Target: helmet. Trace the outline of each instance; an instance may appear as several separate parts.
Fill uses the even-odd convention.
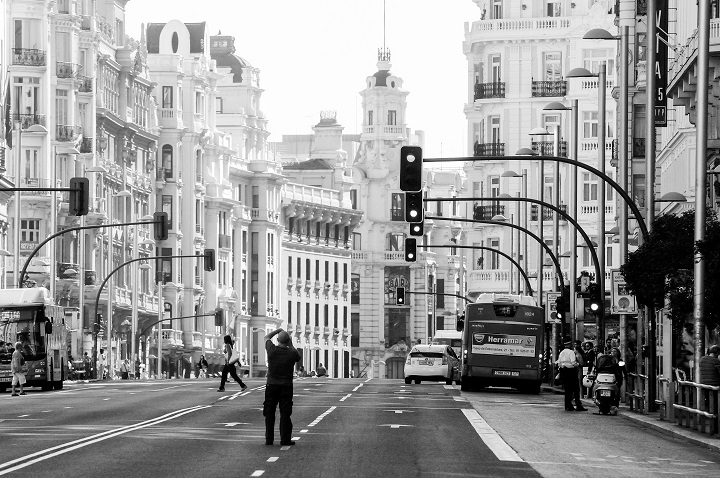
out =
[[[583,377],[582,382],[583,386],[587,388],[591,388],[593,384],[593,380],[590,379],[587,375]]]

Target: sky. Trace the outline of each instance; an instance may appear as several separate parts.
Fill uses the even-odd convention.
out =
[[[463,111],[467,98],[467,62],[462,50],[464,23],[479,20],[479,9],[472,0],[333,0],[129,0],[126,12],[126,33],[139,41],[142,23],[165,23],[173,19],[189,23],[206,21],[211,35],[221,32],[235,37],[236,54],[260,70],[260,86],[264,91],[260,105],[269,123],[270,141],[282,141],[282,134],[311,134],[323,110],[335,110],[346,135],[361,131],[362,115],[360,91],[364,88],[366,78],[377,71],[377,51],[384,45],[391,50],[391,73],[403,79],[407,97],[407,127],[425,132],[425,157],[466,156],[467,125]]]

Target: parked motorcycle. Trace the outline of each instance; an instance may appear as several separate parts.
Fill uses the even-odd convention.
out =
[[[606,372],[601,372],[594,375],[588,375],[583,378],[583,385],[587,388],[591,390],[591,394],[593,401],[603,415],[611,414],[616,416],[618,410],[616,404],[618,400],[620,392],[620,388],[614,373]],[[623,362],[617,364],[622,368]]]

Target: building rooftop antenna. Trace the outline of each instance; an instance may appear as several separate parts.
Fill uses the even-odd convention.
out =
[[[386,0],[383,0],[383,45],[382,50],[378,50],[378,61],[385,61],[390,62],[390,51],[386,47]]]

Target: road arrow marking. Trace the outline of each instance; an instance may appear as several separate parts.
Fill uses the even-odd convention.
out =
[[[408,410],[404,410],[392,409],[390,410],[385,410],[383,411],[389,412],[393,412],[397,414],[408,413],[414,413],[414,411]]]
[[[237,422],[228,422],[226,423],[219,423],[217,424],[224,425],[226,426],[224,427],[232,427],[234,426],[247,424],[249,423]]]
[[[388,427],[394,429],[398,429],[402,427],[414,427],[413,425],[397,424],[385,424],[381,425],[377,425],[379,426]]]

